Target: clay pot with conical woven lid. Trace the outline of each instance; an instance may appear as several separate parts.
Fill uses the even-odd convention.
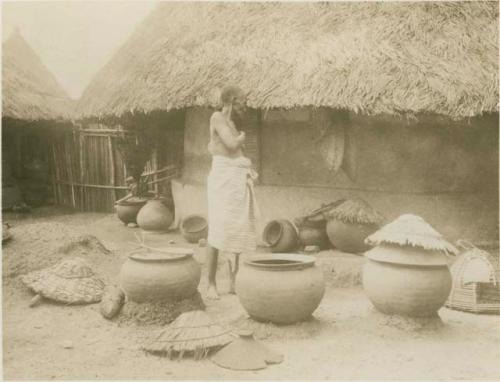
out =
[[[137,224],[145,231],[158,231],[163,232],[168,230],[175,218],[169,208],[165,205],[161,199],[153,199],[148,201],[144,207],[142,207],[137,215]]]
[[[449,262],[447,254],[455,253],[456,249],[425,221],[420,217],[412,215],[403,215],[382,228],[366,239],[367,244],[376,246],[365,253],[366,261],[363,271],[363,286],[366,294],[377,309],[383,313],[417,317],[435,316],[448,297],[451,287],[451,276],[448,267]]]

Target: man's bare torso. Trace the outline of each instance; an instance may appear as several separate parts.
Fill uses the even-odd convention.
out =
[[[208,145],[208,149],[212,156],[218,155],[233,158],[244,156],[241,147],[242,146],[231,147],[231,138],[234,139],[238,138],[239,133],[233,122],[224,117],[224,115],[220,112],[215,112],[212,116],[210,122],[210,141]],[[220,137],[219,131],[222,129],[227,135],[226,142]]]

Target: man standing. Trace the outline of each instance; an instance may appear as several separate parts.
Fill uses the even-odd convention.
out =
[[[230,293],[234,293],[234,284],[239,265],[239,256],[242,252],[255,250],[256,245],[255,222],[255,212],[256,206],[253,188],[253,181],[258,175],[251,169],[251,161],[243,155],[243,147],[245,140],[245,133],[237,131],[237,127],[245,111],[246,96],[240,88],[233,86],[225,86],[221,92],[222,109],[213,113],[210,120],[210,141],[208,148],[212,156],[212,167],[207,180],[208,202],[208,219],[209,227],[207,253],[208,273],[208,285],[207,298],[219,299],[216,283],[216,278],[218,255],[220,251],[234,254],[234,267],[229,260],[230,284]]]

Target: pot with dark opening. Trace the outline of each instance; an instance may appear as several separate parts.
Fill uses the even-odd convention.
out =
[[[296,228],[294,227],[292,223],[286,220],[273,220],[266,225],[263,232],[263,238],[265,242],[269,244],[272,252],[277,253],[284,253],[295,250],[298,246],[298,237]]]

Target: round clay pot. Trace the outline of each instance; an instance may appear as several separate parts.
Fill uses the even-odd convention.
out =
[[[141,208],[137,216],[137,224],[145,231],[159,231],[166,232],[174,221],[174,217],[171,211],[164,204],[161,199],[154,199],[148,201],[145,206]]]
[[[190,215],[183,219],[180,226],[180,230],[183,236],[188,242],[193,243],[198,243],[200,239],[206,239],[208,235],[208,225],[207,221],[203,216],[197,215]]]
[[[118,218],[126,225],[130,223],[137,223],[137,216],[141,208],[146,204],[147,200],[145,199],[136,199],[134,200],[128,200],[116,203],[115,208]]]
[[[264,241],[268,243],[272,252],[277,253],[283,253],[295,250],[298,245],[298,239],[297,232],[292,223],[286,220],[273,220],[266,225],[263,232]]]
[[[193,257],[193,253],[190,249],[176,248],[162,248],[162,251],[172,252],[172,255],[158,252],[148,252],[144,250],[138,250],[131,255],[129,257],[123,265],[120,272],[120,285],[129,300],[140,303],[144,302],[161,301],[172,301],[179,300],[190,297],[196,293],[200,281],[201,273],[201,267]]]
[[[244,262],[243,266],[236,278],[236,292],[242,305],[251,317],[259,321],[268,321],[281,324],[291,324],[308,318],[319,305],[324,294],[325,286],[322,272],[314,264],[315,260],[312,256],[291,254],[269,254],[265,255],[254,256]]]
[[[329,240],[334,247],[344,252],[356,254],[367,251],[370,247],[364,243],[365,238],[375,232],[378,228],[378,226],[374,224],[356,224],[346,223],[339,220],[330,219],[327,223],[326,230]]]
[[[435,316],[446,300],[451,290],[452,278],[444,255],[418,248],[390,246],[379,246],[366,253],[367,261],[364,266],[363,273],[363,287],[366,294],[377,310],[383,313],[415,317],[426,317]]]
[[[305,247],[312,245],[318,246],[320,248],[327,248],[329,245],[329,240],[326,231],[325,226],[321,227],[301,226],[298,230],[298,238],[301,245]]]

